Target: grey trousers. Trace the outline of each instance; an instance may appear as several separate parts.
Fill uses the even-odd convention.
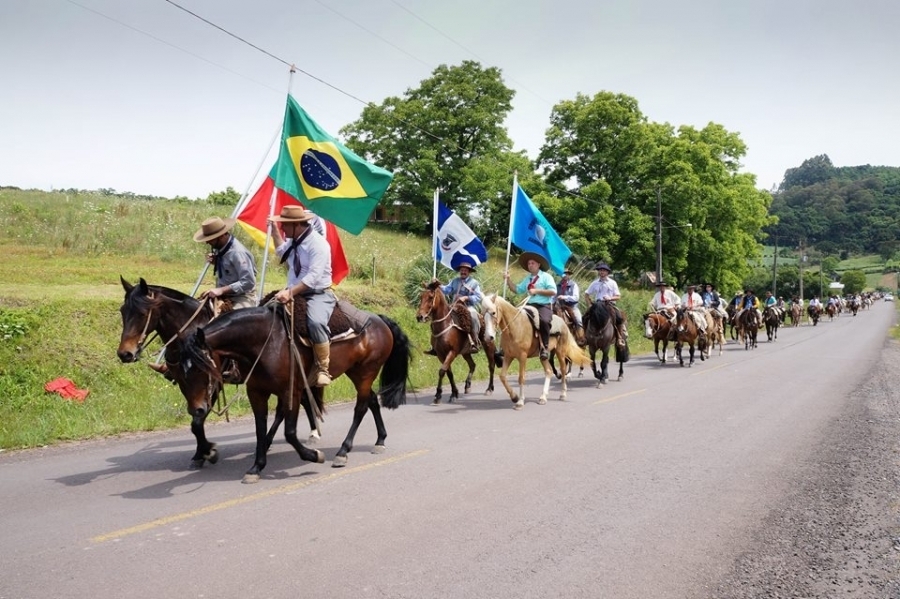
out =
[[[321,293],[312,294],[305,297],[307,301],[307,317],[310,340],[315,344],[328,343],[330,338],[330,332],[328,327],[328,323],[333,312],[336,302],[336,298],[331,290],[327,290]]]

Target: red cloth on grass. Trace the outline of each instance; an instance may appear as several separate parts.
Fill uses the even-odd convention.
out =
[[[90,390],[77,389],[74,382],[65,378],[57,378],[45,384],[44,389],[48,392],[53,392],[57,393],[66,399],[74,400],[80,403],[84,401]]]

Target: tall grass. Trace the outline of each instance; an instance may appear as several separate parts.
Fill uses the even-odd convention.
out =
[[[201,221],[211,215],[227,216],[229,209],[200,202],[125,199],[91,194],[70,194],[0,189],[0,328],[0,448],[32,447],[73,439],[189,425],[180,391],[142,364],[122,365],[115,356],[122,325],[118,310],[124,295],[118,276],[134,283],[141,276],[151,283],[190,291],[202,269],[207,247],[191,240]],[[340,233],[353,272],[337,289],[338,295],[361,307],[392,317],[408,335],[415,348],[410,380],[413,390],[410,401],[431,401],[439,364],[421,352],[430,346],[430,327],[414,320],[420,285],[432,278],[431,239],[371,224],[358,236]],[[626,291],[621,305],[631,317],[631,346],[634,354],[649,350],[649,344],[639,336],[640,317],[651,294],[647,290]],[[487,292],[502,292],[505,251],[493,249],[488,263],[479,267],[477,275]],[[91,392],[84,403],[74,403],[44,391],[44,384],[60,376]],[[351,382],[340,376],[327,391],[328,401],[347,401],[355,395]],[[266,291],[284,286],[285,274],[274,260],[267,266]],[[262,252],[236,227],[236,232],[261,262]],[[483,354],[476,357],[478,380],[487,379]],[[594,272],[579,272],[576,277],[584,290]],[[246,401],[237,401],[231,415],[247,414]],[[466,368],[462,359],[454,363],[454,372],[462,378]],[[446,282],[453,273],[441,267],[437,276]],[[515,263],[510,268],[516,280],[525,273]],[[210,272],[200,289],[211,287]],[[502,387],[494,399],[503,398]]]

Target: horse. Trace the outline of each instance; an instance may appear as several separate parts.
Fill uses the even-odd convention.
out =
[[[837,303],[828,303],[825,309],[825,313],[829,316],[829,321],[832,321],[838,314],[839,308]]]
[[[218,449],[206,438],[204,424],[210,410],[196,410],[201,405],[206,405],[206,400],[201,404],[192,404],[192,398],[207,390],[206,384],[185,376],[180,363],[186,337],[199,327],[207,324],[213,317],[213,308],[209,302],[202,302],[179,291],[160,286],[150,286],[142,277],[136,286],[119,277],[125,292],[125,298],[120,310],[123,326],[117,354],[122,363],[137,363],[148,342],[148,333],[154,333],[166,342],[165,351],[165,370],[151,365],[156,371],[166,370],[165,375],[177,385],[187,401],[187,412],[192,415],[191,430],[197,441],[196,450],[190,461],[189,469],[201,469],[207,461],[214,465],[218,460]],[[267,434],[267,441],[271,443],[283,419],[282,411],[276,410],[274,423]],[[312,409],[305,403],[312,433],[310,438],[313,442],[320,436]]]
[[[773,306],[767,306],[763,314],[763,320],[766,329],[767,339],[770,342],[777,340],[777,333],[779,326],[781,323],[781,315],[778,309]]]
[[[528,358],[538,356],[540,347],[536,324],[531,321],[530,309],[518,308],[495,294],[485,295],[482,301],[485,320],[485,340],[493,340],[498,332],[501,336],[502,365],[499,377],[516,409],[520,410],[524,407],[525,397],[525,371]],[[553,317],[548,351],[554,352],[561,365],[567,360],[582,367],[588,363],[588,358],[578,346],[560,318]],[[538,401],[539,405],[546,404],[552,374],[548,358],[541,361],[545,377],[542,393]],[[507,372],[513,360],[517,360],[519,365],[519,394],[515,393],[508,383]],[[563,367],[561,379],[562,389],[559,400],[565,400],[567,395],[567,372]]]
[[[553,307],[553,314],[561,318],[569,330],[577,345],[583,349],[586,345],[586,341],[584,337],[584,330],[583,326],[578,326],[576,320],[573,306],[569,306],[565,305],[560,302],[554,302]],[[557,372],[555,362],[555,354],[550,354],[550,367],[557,379],[561,377]],[[564,365],[568,370],[567,373],[571,375],[571,364]],[[578,375],[579,378],[583,376],[583,368],[580,368]],[[561,369],[564,366],[560,364]]]
[[[740,332],[740,336],[744,339],[745,350],[757,348],[757,334],[761,324],[761,318],[759,312],[754,308],[748,308],[737,314],[738,327]]]
[[[431,321],[431,345],[441,363],[438,373],[438,380],[433,406],[441,403],[443,378],[446,374],[451,387],[449,402],[453,403],[459,396],[451,366],[456,356],[462,356],[468,366],[468,373],[465,380],[464,393],[469,393],[473,376],[476,366],[473,359],[467,332],[471,329],[469,309],[461,305],[458,310],[451,309],[441,288],[440,282],[434,281],[424,286],[416,316],[417,322]],[[484,330],[483,317],[479,315],[481,326],[479,333],[479,339],[486,354],[490,378],[486,394],[491,394],[494,389],[495,354],[496,350],[494,340],[484,340]]]
[[[215,361],[226,358],[236,360],[246,375],[247,393],[255,419],[257,440],[254,463],[244,476],[244,483],[256,483],[266,465],[267,442],[265,428],[269,396],[274,394],[284,412],[285,438],[295,449],[303,460],[323,463],[324,453],[306,447],[296,438],[299,380],[305,381],[314,373],[315,362],[311,348],[292,339],[297,334],[288,327],[289,316],[282,305],[266,305],[230,312],[197,329],[188,339],[181,363],[187,378],[201,381],[214,391],[223,383]],[[333,467],[345,467],[358,428],[367,411],[371,409],[377,430],[377,439],[372,453],[382,453],[387,435],[376,395],[371,388],[380,372],[381,408],[395,409],[406,402],[406,385],[412,353],[409,339],[396,323],[388,317],[359,310],[344,302],[338,302],[342,311],[357,322],[355,335],[333,339],[331,343],[329,371],[333,379],[345,373],[354,384],[357,394],[351,427],[332,463]],[[315,387],[308,390],[319,405],[325,388]],[[196,405],[208,400],[210,394],[199,393],[190,400]],[[208,405],[197,409],[198,413],[208,409]]]
[[[666,364],[667,360],[667,351],[671,329],[671,323],[667,314],[663,312],[654,312],[643,315],[644,325],[644,334],[645,338],[652,340],[654,344],[654,351],[661,364]],[[660,356],[659,347],[662,343],[662,354]]]
[[[705,338],[700,338],[700,331],[690,311],[680,306],[676,311],[675,332],[675,350],[680,366],[685,367],[682,351],[685,342],[689,348],[689,358],[688,367],[693,366],[695,359],[695,349],[700,349],[699,356],[701,361],[705,360],[705,350],[707,342]]]
[[[792,323],[792,327],[796,327],[800,325],[801,320],[802,316],[802,311],[801,307],[799,303],[792,303],[790,313]]]
[[[585,336],[590,362],[595,378],[602,384],[606,384],[609,378],[608,368],[609,358],[609,347],[616,344],[615,324],[614,320],[615,316],[610,305],[603,301],[595,301],[590,306],[585,317]],[[624,378],[624,364],[628,359],[628,346],[621,348],[616,345],[615,354],[615,359],[619,364],[618,382]],[[596,367],[595,355],[598,349],[601,353],[601,362],[599,373]]]
[[[821,309],[819,306],[811,305],[807,307],[807,311],[809,318],[812,322],[814,327],[816,326],[820,317],[821,313]]]
[[[718,310],[710,308],[707,312],[707,331],[706,358],[710,357],[711,351],[717,344],[719,349],[719,355],[721,356],[723,352],[725,342],[724,325],[724,318]]]
[[[853,316],[856,316],[861,307],[861,300],[855,296],[850,299],[848,303],[848,307]]]

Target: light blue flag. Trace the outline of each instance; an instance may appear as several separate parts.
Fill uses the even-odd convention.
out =
[[[515,210],[511,227],[511,242],[521,250],[537,253],[547,259],[553,271],[559,274],[563,273],[565,265],[572,253],[547,220],[536,207],[517,183],[516,192]]]
[[[460,262],[464,260],[472,262],[474,267],[487,260],[487,250],[483,243],[455,212],[451,210],[438,200],[437,220],[434,244],[434,258],[447,267],[457,271]]]

